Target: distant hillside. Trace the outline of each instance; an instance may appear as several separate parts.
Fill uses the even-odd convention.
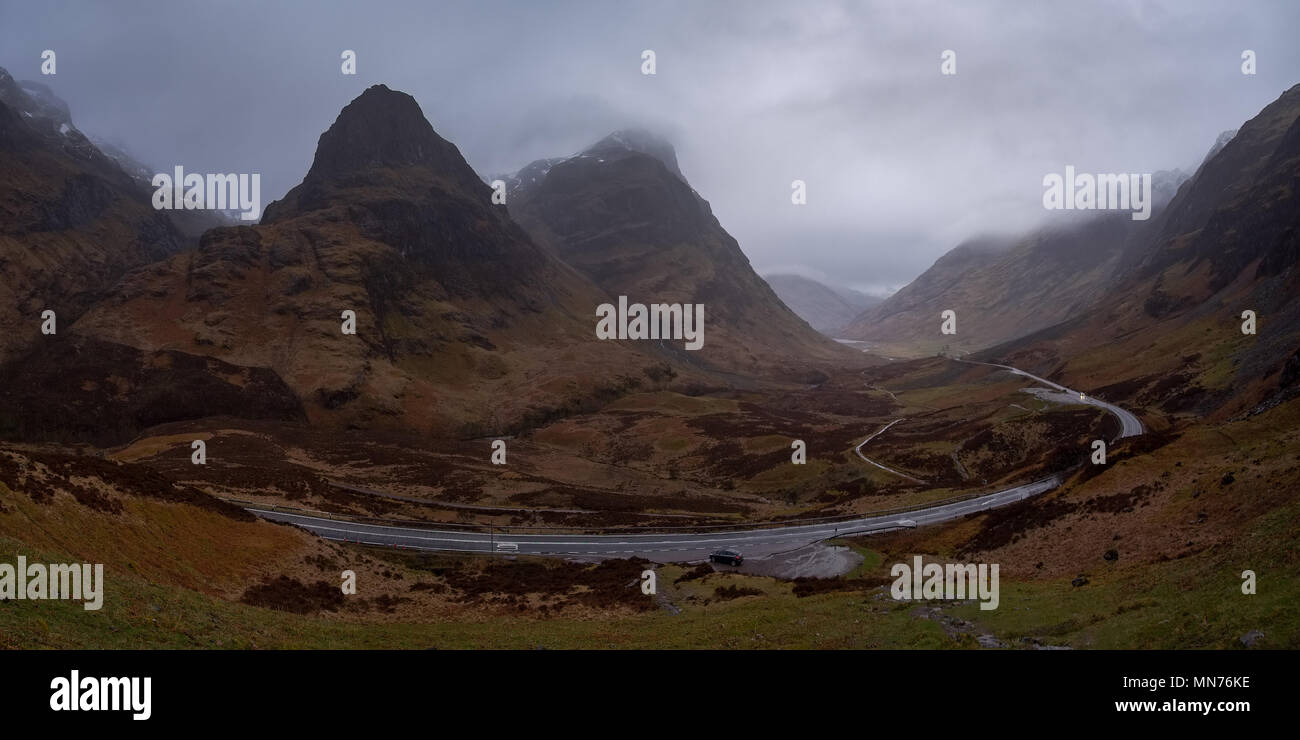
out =
[[[806,277],[790,274],[775,274],[764,276],[767,282],[786,305],[818,331],[832,337],[838,337],[841,329],[867,308],[880,303],[881,299],[844,288],[835,288]]]
[[[968,352],[986,348],[1064,321],[1095,302],[1112,283],[1118,267],[1151,228],[1151,221],[1133,221],[1127,211],[1061,217],[1051,224],[1021,237],[980,237],[963,243],[941,258],[921,276],[878,305],[865,311],[843,330],[844,337],[869,342],[890,355],[917,356],[940,352]],[[1158,214],[1186,177],[1179,171],[1154,173],[1152,198]],[[948,309],[957,313],[956,335],[941,335],[941,314]]]
[[[1251,119],[1185,183],[1133,260],[1133,266],[1111,285],[1094,307],[1048,329],[982,353],[1095,393],[1106,399],[1143,409],[1148,416],[1225,417],[1264,410],[1300,392],[1300,204],[1300,88],[1297,84]],[[1255,336],[1242,333],[1243,311],[1254,311],[1258,324]]]

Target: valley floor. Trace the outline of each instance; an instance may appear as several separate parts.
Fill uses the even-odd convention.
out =
[[[760,392],[683,395],[664,390],[625,396],[598,412],[560,420],[508,442],[508,465],[491,466],[489,439],[417,447],[362,435],[329,436],[258,425],[170,426],[118,449],[94,451],[14,444],[0,448],[0,550],[43,562],[104,562],[108,584],[103,611],[87,612],[76,602],[0,601],[0,646],[9,648],[475,647],[1158,648],[1297,647],[1300,636],[1295,610],[1300,468],[1300,402],[1293,400],[1258,415],[1219,424],[1176,423],[1112,445],[1107,466],[1084,466],[1092,439],[1117,437],[1118,423],[1101,409],[1059,406],[1024,392],[1025,378],[935,358],[835,375],[819,386]],[[850,514],[912,506],[1065,469],[1077,470],[1060,488],[1032,500],[939,525],[845,540],[778,558],[749,560],[742,568],[629,560],[592,562],[410,552],[323,541],[298,529],[257,520],[221,498],[329,511],[336,516],[402,518],[437,523],[626,528]],[[890,567],[915,555],[938,561],[1000,563],[1000,608],[982,612],[976,602],[899,602],[890,598]],[[927,483],[921,484],[866,464],[853,451],[869,434],[902,419],[869,443],[872,459]],[[191,465],[189,441],[207,439],[208,465]],[[343,596],[338,586],[344,569],[356,573],[358,594]],[[792,438],[807,442],[808,464],[790,463]],[[658,594],[645,596],[638,585],[644,570],[655,570]],[[1242,594],[1242,573],[1257,573],[1258,593]]]

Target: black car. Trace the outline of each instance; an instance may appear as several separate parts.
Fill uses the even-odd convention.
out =
[[[741,565],[743,561],[743,556],[738,552],[731,550],[722,549],[710,553],[709,558],[710,561],[728,564],[735,566]]]

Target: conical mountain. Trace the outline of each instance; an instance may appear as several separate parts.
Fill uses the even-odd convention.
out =
[[[706,347],[689,358],[693,363],[718,370],[759,375],[798,376],[809,363],[851,360],[855,354],[815,331],[785,305],[754,270],[735,239],[724,230],[707,203],[682,176],[672,145],[644,131],[619,131],[571,158],[540,161],[524,168],[512,184],[511,211],[532,236],[611,295],[626,295],[630,303],[703,303],[706,317]]]
[[[451,144],[436,134],[411,96],[376,85],[350,103],[320,139],[314,163],[302,183],[265,209],[262,224],[210,230],[196,249],[140,269],[121,281],[113,298],[100,303],[72,328],[71,336],[31,362],[30,375],[63,363],[69,383],[50,390],[61,397],[36,399],[23,408],[36,416],[70,408],[110,419],[118,437],[146,424],[218,414],[309,422],[323,427],[386,428],[426,434],[470,435],[496,433],[580,408],[646,382],[664,360],[646,355],[647,347],[595,338],[595,308],[609,297],[527,237]],[[215,386],[195,382],[192,357],[206,358]],[[204,397],[175,402],[193,388],[206,388]],[[185,377],[172,377],[166,368],[184,369]],[[109,376],[127,379],[114,387]],[[247,384],[256,375],[258,392]]]

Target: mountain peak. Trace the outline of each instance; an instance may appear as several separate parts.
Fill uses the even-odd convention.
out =
[[[36,109],[33,115],[50,119],[59,124],[72,125],[70,109],[66,102],[57,96],[47,85],[29,80],[24,80],[17,83],[21,89],[34,104]]]
[[[376,84],[366,90],[342,109],[335,121],[320,137],[314,161],[308,177],[329,177],[380,167],[428,166],[441,174],[452,174],[458,178],[471,171],[456,147],[435,132],[416,100],[408,94],[393,90],[382,84]]]
[[[680,179],[685,179],[679,168],[674,147],[665,139],[645,129],[633,128],[615,131],[582,152],[582,155],[598,156],[622,152],[638,152],[655,158],[662,162],[666,168]]]
[[[661,163],[668,172],[685,184],[686,180],[679,168],[674,148],[667,140],[645,129],[633,128],[614,131],[591,146],[571,156],[541,159],[533,161],[512,175],[500,176],[507,182],[508,192],[512,195],[539,187],[554,166],[569,163],[596,165],[622,160],[629,155],[645,155]]]
[[[356,202],[358,190],[394,187],[413,193],[424,192],[432,177],[444,191],[485,198],[486,187],[455,146],[437,134],[412,96],[378,83],[367,89],[342,109],[333,124],[320,136],[312,165],[302,182],[278,201],[268,204],[263,210],[262,224],[271,224],[308,211],[325,208],[332,204]]]

